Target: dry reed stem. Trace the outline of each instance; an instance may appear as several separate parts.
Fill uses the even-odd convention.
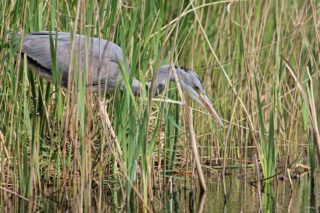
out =
[[[232,83],[227,73],[214,50],[210,42],[206,32],[203,27],[201,21],[198,16],[195,10],[195,6],[191,3],[194,10],[193,10],[198,23],[205,39],[209,47],[211,52],[218,63],[218,64],[222,71],[228,83],[232,89],[233,92],[236,96],[240,103],[243,108],[243,109],[246,114],[249,121],[250,127],[252,129],[254,129],[254,126],[249,113],[246,107],[238,93]]]
[[[288,178],[290,185],[291,192],[293,192],[293,185],[291,176],[290,171],[291,171],[288,167],[287,172]]]
[[[206,190],[206,185],[203,173],[201,167],[201,165],[198,152],[196,143],[195,134],[193,126],[193,121],[192,110],[186,104],[185,100],[181,87],[179,80],[179,78],[174,67],[172,67],[172,70],[171,70],[175,76],[176,81],[177,85],[177,90],[178,88],[179,95],[184,106],[184,110],[186,122],[188,126],[189,135],[189,139],[191,144],[191,146],[194,156],[196,164],[196,167],[199,178],[200,187],[202,192],[205,192]]]
[[[314,137],[315,140],[314,141],[317,152],[318,161],[320,162],[320,137],[317,122],[316,109],[315,111],[314,101],[311,101],[308,97],[299,81],[295,75],[291,66],[287,60],[283,57],[282,58],[285,63],[285,65],[296,83],[299,90],[305,102],[308,106],[308,114],[311,121],[311,127]],[[312,83],[310,76],[309,76],[311,83]]]
[[[196,142],[194,129],[193,125],[193,121],[192,110],[187,106],[185,106],[186,121],[188,125],[189,134],[189,138],[191,145],[192,150],[194,155],[194,159],[196,164],[196,167],[199,178],[200,187],[202,192],[205,192],[207,189],[204,176],[202,170],[197,146]]]
[[[11,164],[10,159],[10,155],[5,143],[4,136],[1,130],[0,131],[0,141],[2,145],[5,152],[7,158],[9,162],[9,164]]]
[[[112,145],[111,147],[112,153],[114,156],[118,164],[123,177],[126,179],[140,200],[144,207],[148,212],[153,212],[144,201],[143,197],[142,196],[139,191],[131,181],[127,175],[127,171],[124,164],[123,163],[122,156],[123,156],[119,142],[115,133],[112,126],[111,121],[107,112],[106,109],[107,103],[103,100],[98,102],[100,114],[103,119],[102,118],[103,127],[105,130],[110,132],[111,136],[111,140],[115,142],[115,146],[117,147],[115,153]]]
[[[199,202],[198,213],[202,213],[204,210],[204,206],[206,199],[206,193],[204,192],[205,193],[201,193],[199,200]]]
[[[161,30],[162,31],[166,29],[170,26],[174,24],[175,25],[184,17],[190,13],[203,8],[215,5],[221,4],[232,3],[248,1],[249,0],[223,0],[225,1],[221,1],[215,2],[205,3],[195,7],[191,6],[194,8],[190,9],[187,9],[192,5],[193,5],[192,1],[188,4],[182,14],[181,14],[176,18],[171,21],[167,24],[162,27]],[[159,32],[156,32],[150,36],[151,38],[157,34]]]
[[[106,101],[103,100],[98,102],[100,114],[103,119],[102,120],[103,126],[105,130],[109,131],[111,137],[110,137],[112,141],[114,141],[119,157],[122,158],[123,155],[121,149],[118,139],[114,131],[112,126],[111,121],[108,114],[106,110],[107,106],[107,105]]]

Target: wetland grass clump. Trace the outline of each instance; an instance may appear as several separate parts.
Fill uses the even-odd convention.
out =
[[[54,198],[58,204],[77,211],[105,211],[111,208],[131,210],[154,210],[158,207],[163,209],[161,191],[170,191],[171,185],[184,183],[191,188],[197,188],[193,154],[189,142],[189,133],[181,96],[174,84],[158,97],[152,98],[144,88],[139,98],[134,96],[130,86],[133,77],[139,79],[145,89],[147,80],[151,79],[162,64],[173,64],[192,68],[197,71],[216,109],[224,119],[225,127],[221,128],[215,125],[213,118],[186,97],[187,106],[194,106],[193,123],[202,167],[209,183],[212,172],[238,168],[247,175],[254,173],[250,168],[255,164],[253,156],[257,155],[259,164],[263,174],[259,179],[266,179],[265,191],[273,193],[275,200],[277,195],[273,190],[275,178],[278,173],[292,167],[295,162],[310,166],[313,172],[317,167],[316,152],[319,156],[320,139],[318,130],[319,94],[319,22],[320,6],[317,1],[219,1],[154,1],[136,0],[132,1],[42,0],[33,1],[11,0],[0,0],[0,125],[0,207],[8,200],[25,200],[32,211],[46,206],[38,198]],[[21,53],[21,40],[7,40],[8,32],[20,32],[22,37],[29,32],[46,31],[61,31],[99,37],[113,41],[121,47],[130,64],[130,73],[124,66],[121,70],[126,83],[124,91],[118,90],[110,94],[91,94],[86,86],[86,78],[78,73],[79,58],[75,55],[70,66],[72,80],[68,90],[61,88],[57,74],[57,64],[51,63],[54,80],[50,83],[40,78],[28,69],[25,58]],[[57,56],[53,39],[50,46],[52,60]],[[106,203],[106,194],[112,194]]]

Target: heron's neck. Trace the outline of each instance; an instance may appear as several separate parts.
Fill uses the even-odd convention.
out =
[[[163,65],[165,66],[161,66],[156,75],[156,77],[153,86],[153,90],[156,95],[162,92],[165,88],[169,81],[174,81],[176,80],[176,76],[170,65]],[[178,77],[180,74],[181,70],[177,68],[175,70]],[[149,87],[151,86],[151,82],[150,81],[148,85]]]

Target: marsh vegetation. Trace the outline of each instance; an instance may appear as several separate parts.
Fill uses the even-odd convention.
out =
[[[107,0],[99,1],[77,0],[0,0],[0,188],[0,207],[11,210],[20,211],[26,208],[30,210],[71,209],[76,212],[83,211],[173,211],[172,203],[167,202],[168,195],[182,205],[183,189],[191,192],[187,196],[198,196],[200,192],[194,154],[189,143],[192,137],[196,140],[199,158],[209,192],[203,207],[199,197],[195,199],[199,209],[209,211],[213,208],[224,209],[221,203],[215,208],[211,204],[217,195],[227,204],[237,200],[230,197],[231,181],[238,177],[236,187],[239,191],[239,203],[247,196],[256,203],[251,211],[280,209],[277,199],[294,194],[296,185],[292,177],[296,174],[308,173],[307,181],[302,181],[310,196],[310,209],[315,210],[316,181],[320,143],[317,114],[319,110],[320,20],[320,4],[317,0],[299,1],[265,0],[231,1],[157,1],[147,0],[119,1]],[[8,42],[8,32],[21,33],[22,37],[28,33],[43,30],[76,33],[108,39],[119,45],[128,59],[131,72],[124,72],[129,80],[134,76],[145,86],[163,64],[177,65],[191,68],[197,72],[215,108],[224,120],[224,127],[218,127],[210,114],[179,92],[174,83],[158,96],[150,97],[145,89],[139,97],[134,97],[130,87],[107,94],[92,94],[84,85],[85,80],[76,75],[69,89],[62,88],[56,81],[49,83],[29,70],[21,52],[21,40]],[[285,187],[282,195],[277,190],[284,179],[291,187]],[[247,210],[250,202],[237,210]],[[187,112],[190,107],[193,112],[192,120]],[[50,48],[55,58],[55,49],[53,44]],[[77,69],[76,56],[72,68]],[[190,122],[193,122],[194,132],[190,130]],[[187,210],[191,209],[189,201]]]

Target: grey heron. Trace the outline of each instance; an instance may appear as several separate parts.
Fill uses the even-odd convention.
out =
[[[90,66],[86,68],[91,71],[90,76],[90,81],[89,85],[92,91],[107,91],[105,92],[115,91],[117,84],[121,83],[124,88],[120,64],[126,66],[129,71],[129,66],[124,56],[120,47],[113,42],[95,37],[90,37],[88,41],[89,47],[86,48],[86,36],[77,34],[74,39],[74,54],[77,59],[79,70],[85,70],[86,64]],[[52,65],[50,38],[51,37],[56,49],[56,61],[57,69],[61,79],[61,85],[67,88],[69,73],[69,66],[71,62],[72,41],[70,33],[62,32],[35,32],[26,35],[23,40],[21,53],[26,54],[28,62],[28,66],[41,77],[49,81],[53,80]],[[210,112],[215,118],[218,124],[223,126],[222,120],[213,107],[210,100],[207,96],[203,86],[198,76],[193,70],[175,66],[176,75],[174,74],[170,65],[165,65],[160,67],[155,77],[154,86],[156,93],[163,91],[168,81],[176,81],[175,75],[177,77],[182,89],[193,99]],[[132,91],[136,94],[140,93],[142,84],[135,78],[133,78],[132,85]],[[86,58],[89,62],[85,63]],[[150,86],[151,83],[146,84]]]

